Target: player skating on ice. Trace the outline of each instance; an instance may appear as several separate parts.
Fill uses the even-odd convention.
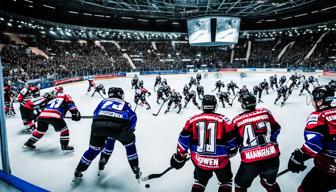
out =
[[[208,182],[214,173],[219,181],[218,192],[231,192],[233,175],[231,169],[231,165],[229,159],[235,152],[237,148],[237,145],[233,125],[229,118],[223,115],[215,113],[217,106],[217,101],[215,95],[205,95],[202,101],[202,107],[203,113],[191,117],[186,123],[179,137],[177,147],[177,152],[172,156],[170,161],[171,167],[178,169],[182,168],[187,160],[187,154],[190,152],[191,159],[195,167],[194,174],[195,181],[191,190],[193,192],[204,192]]]
[[[185,97],[185,103],[184,108],[186,108],[188,103],[192,100],[193,104],[199,109],[201,109],[199,105],[196,100],[196,94],[194,90],[190,91]]]
[[[50,101],[48,103],[40,114],[37,120],[37,128],[33,131],[32,135],[29,139],[24,145],[25,148],[34,149],[37,147],[34,144],[42,138],[48,129],[49,124],[54,128],[56,132],[60,132],[60,140],[61,148],[64,152],[68,151],[72,151],[75,149],[71,146],[69,146],[69,130],[65,121],[64,120],[65,115],[69,109],[72,115],[72,120],[77,121],[81,120],[81,115],[71,97],[67,94],[61,93],[54,98]]]
[[[188,85],[189,85],[189,89],[191,89],[193,85],[196,85],[196,79],[193,77],[191,77]]]
[[[286,76],[281,76],[279,82],[279,87],[280,87],[285,83],[287,79]]]
[[[27,83],[26,83],[19,93],[17,100],[20,104],[20,107],[19,107],[21,115],[21,118],[26,131],[31,131],[35,129],[35,125],[34,121],[36,118],[35,114],[33,109],[31,109],[31,100],[33,99],[29,84]]]
[[[222,91],[223,92],[220,92],[218,96],[219,100],[222,104],[223,108],[225,108],[225,101],[228,105],[232,106],[232,105],[229,100],[229,98],[230,92],[226,92]]]
[[[131,81],[131,89],[135,88],[136,89],[137,88],[139,79],[137,75],[135,74],[132,80]]]
[[[247,192],[247,190],[251,185],[254,179],[259,175],[261,185],[265,188],[267,192],[280,192],[280,188],[276,181],[278,171],[280,163],[279,158],[280,153],[277,141],[278,134],[280,133],[280,126],[274,118],[269,110],[262,108],[256,109],[256,100],[255,96],[249,94],[242,97],[241,105],[244,110],[244,112],[234,117],[232,121],[235,127],[241,160],[240,166],[234,180],[235,182],[235,192]]]
[[[158,90],[157,91],[157,98],[156,102],[159,104],[161,103],[158,101],[163,100],[161,101],[165,102],[167,98],[165,97],[164,96],[164,90],[163,86],[159,86]]]
[[[222,92],[221,91],[222,86],[224,89],[225,85],[221,80],[218,80],[218,82],[217,80],[215,84],[215,88],[216,89],[212,90],[212,92],[216,90],[217,89],[218,89],[218,93]]]
[[[167,98],[169,97],[171,93],[171,89],[169,85],[168,84],[164,84],[163,87],[163,91],[165,95],[166,99]]]
[[[228,83],[230,84],[227,84],[227,90],[229,93],[231,89],[232,92],[234,96],[235,94],[235,89],[239,89],[239,88],[236,83],[235,84],[232,80]]]
[[[197,75],[196,73],[196,79],[197,83],[196,81],[197,85],[199,85],[202,78],[202,76],[199,72]]]
[[[94,96],[96,92],[102,96],[103,95],[101,94],[106,95],[106,93],[105,88],[103,84],[100,84],[96,87],[95,88],[93,94],[90,96],[93,97]]]
[[[186,96],[189,92],[189,88],[187,84],[185,84],[185,86],[183,88],[183,93],[182,91],[183,96]]]
[[[89,85],[89,87],[88,87],[86,95],[90,93],[91,92],[91,88],[95,89],[96,88],[96,84],[93,79],[89,79],[88,81]]]
[[[268,91],[269,89],[269,85],[267,81],[266,80],[265,78],[264,81],[259,84],[259,87],[263,89],[261,90],[265,90],[268,96],[269,93]]]
[[[11,117],[15,115],[17,113],[15,113],[13,105],[15,93],[14,88],[12,85],[12,82],[9,80],[5,82],[4,87],[4,96],[5,112],[5,116],[7,117]]]
[[[335,80],[331,80],[328,84],[333,91],[336,92],[336,81]]]
[[[309,76],[308,78],[308,82],[313,86],[314,89],[316,86],[320,86],[317,78],[313,77],[314,76]]]
[[[238,94],[238,102],[242,102],[241,101],[242,96],[249,94],[250,94],[249,90],[248,90],[246,85],[242,85],[244,86],[239,90],[237,94]]]
[[[151,93],[145,88],[139,88],[141,89],[137,89],[135,94],[135,98],[134,100],[137,105],[142,105],[140,106],[147,105],[147,108],[145,109],[149,110],[151,107],[147,101],[146,98],[146,96],[151,96]]]
[[[204,87],[201,85],[197,85],[196,92],[197,90],[197,92],[198,97],[201,101],[204,96]]]
[[[316,111],[312,112],[308,118],[307,121],[304,132],[304,137],[305,141],[302,147],[294,151],[291,156],[288,163],[288,169],[294,173],[298,173],[306,168],[304,161],[313,158],[314,160],[314,167],[307,173],[298,189],[298,192],[324,192],[336,190],[336,120],[335,116],[336,112],[336,106],[331,103],[335,102],[334,93],[329,86],[321,86],[315,88],[312,92],[312,105]]]
[[[130,107],[128,103],[124,101],[124,93],[122,89],[117,87],[111,87],[108,91],[108,98],[100,102],[95,110],[91,127],[90,145],[88,150],[85,151],[75,170],[73,182],[76,182],[79,178],[83,177],[83,172],[87,170],[93,160],[100,154],[99,167],[99,172],[101,172],[105,167],[114,149],[115,142],[118,141],[125,147],[128,161],[136,179],[139,179],[141,175],[136,147],[136,143],[134,131],[136,126],[137,118],[136,114]]]
[[[275,105],[277,101],[282,97],[283,97],[283,102],[282,100],[281,105],[284,105],[285,102],[290,94],[289,95],[289,90],[287,86],[286,85],[282,85],[278,90],[277,93],[277,97],[274,102]]]
[[[162,76],[158,75],[155,80],[154,87],[154,91],[155,91],[157,86],[161,87],[160,86],[161,82],[161,77]]]
[[[263,88],[259,85],[257,85],[253,87],[253,95],[258,98],[258,103],[262,102],[261,98],[263,90]]]
[[[272,89],[273,90],[277,90],[278,88],[277,75],[275,74],[274,76],[270,76],[269,78],[270,82],[270,86]],[[277,89],[274,89],[274,85],[276,88]]]
[[[309,82],[307,80],[303,80],[305,81],[302,83],[302,89],[300,91],[299,96],[302,95],[302,94],[304,90],[308,92],[308,94],[312,94],[311,93],[309,89]]]
[[[168,106],[165,112],[164,113],[170,112],[169,111],[170,109],[172,104],[174,103],[175,107],[174,108],[178,107],[178,109],[177,113],[180,113],[182,106],[182,101],[181,103],[182,97],[180,94],[181,93],[175,92],[174,88],[171,93],[171,94],[170,98],[168,102]]]

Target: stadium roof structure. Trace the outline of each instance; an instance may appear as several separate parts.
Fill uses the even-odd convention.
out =
[[[120,29],[144,30],[174,32],[186,32],[186,20],[191,18],[207,16],[233,16],[242,18],[241,30],[271,29],[298,26],[322,22],[336,19],[336,1],[332,0],[0,0],[0,10],[7,12],[34,18],[63,23],[92,27],[98,27]]]

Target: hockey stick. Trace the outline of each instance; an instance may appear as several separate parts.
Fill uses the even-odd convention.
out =
[[[279,177],[285,174],[290,171],[288,168],[282,171],[277,174],[277,177]],[[303,171],[304,170],[308,167],[304,165]]]
[[[170,98],[170,97],[166,99],[162,104],[159,109],[157,113],[153,113],[154,116],[158,116],[158,115],[160,112],[163,106]]]
[[[237,92],[232,100],[232,103],[231,101],[230,105],[231,107],[233,103],[238,94]]]
[[[312,101],[312,97],[310,93],[309,95],[306,96],[306,105],[310,105]]]
[[[92,116],[81,116],[82,119],[92,119],[94,117]],[[71,119],[73,117],[66,117],[68,116],[64,117],[66,119]]]
[[[164,175],[172,169],[174,168],[170,166],[168,168],[161,173],[153,174],[151,174],[145,177],[141,178],[142,181],[147,181],[153,179],[162,177]],[[187,161],[191,158],[189,157],[185,160]]]
[[[134,110],[134,112],[135,112],[137,108],[138,104],[137,102]]]

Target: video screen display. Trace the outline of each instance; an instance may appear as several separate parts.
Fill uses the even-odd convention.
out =
[[[229,17],[217,17],[216,20],[216,31],[215,42],[232,43],[237,43],[238,41],[240,25],[240,20],[239,18]]]
[[[188,20],[187,24],[188,30],[189,44],[205,43],[210,42],[211,42],[211,25],[210,18],[199,18],[201,19],[196,19]]]

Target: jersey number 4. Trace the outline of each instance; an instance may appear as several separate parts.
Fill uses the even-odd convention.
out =
[[[207,123],[203,121],[199,121],[201,122],[196,123],[198,134],[198,141],[197,152],[206,152],[215,153],[216,139],[216,133],[217,125],[215,122],[211,122]]]
[[[261,134],[256,136],[253,124],[249,124],[245,125],[244,129],[243,144],[244,147],[252,147],[265,145],[270,142],[268,138],[270,138],[271,127],[270,123],[265,121],[266,122],[260,122],[256,124],[256,128],[258,131],[265,132],[265,134]]]

